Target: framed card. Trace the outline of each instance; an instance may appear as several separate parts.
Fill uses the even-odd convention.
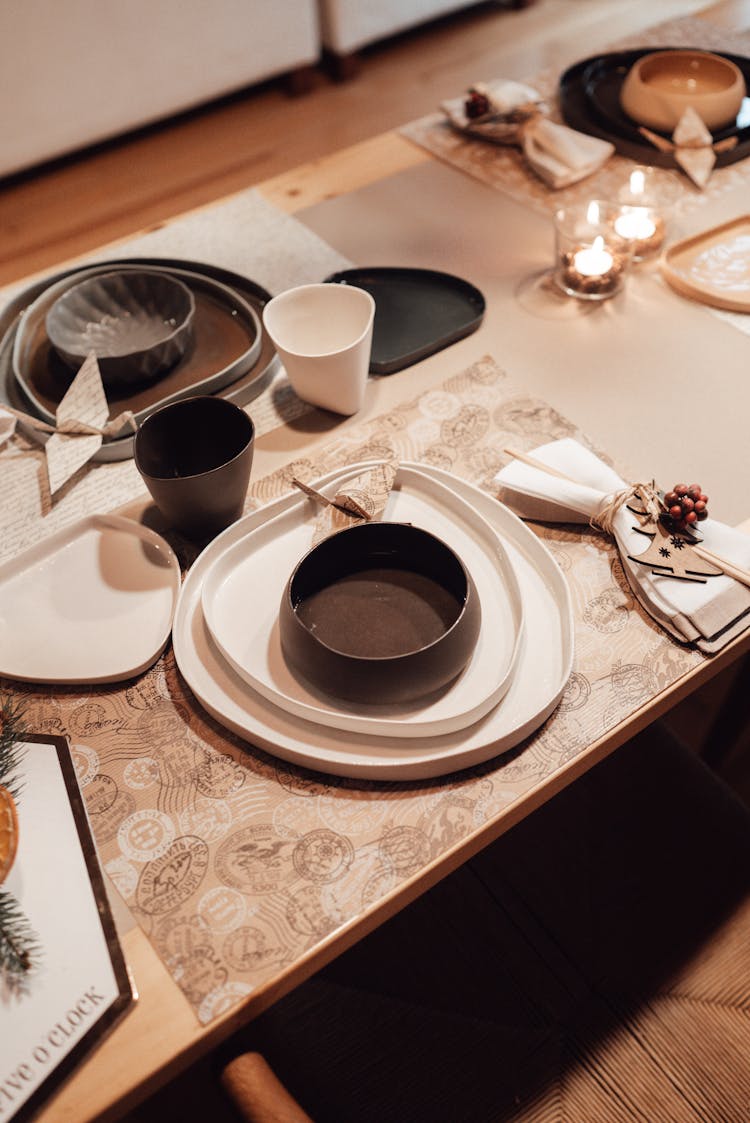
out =
[[[11,894],[36,937],[38,956],[20,985],[11,985],[0,971],[0,1122],[28,1120],[129,1008],[136,998],[119,944],[96,851],[67,742],[63,737],[24,734],[19,745],[19,764],[13,774],[21,789],[17,798],[18,848],[13,864],[0,892]]]

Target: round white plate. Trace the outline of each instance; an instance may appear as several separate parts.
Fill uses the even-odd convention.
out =
[[[450,544],[471,574],[478,592],[482,616],[480,636],[469,664],[449,687],[407,705],[350,704],[307,683],[290,670],[281,650],[278,620],[279,608],[289,575],[312,544],[315,519],[320,507],[301,494],[293,507],[254,528],[215,558],[202,584],[202,612],[212,638],[235,672],[263,696],[287,712],[326,726],[379,736],[415,737],[448,733],[477,721],[498,703],[508,687],[518,654],[524,617],[518,583],[499,536],[477,511],[444,485],[412,467],[401,466],[382,517],[388,521],[410,523],[432,533]],[[354,471],[347,469],[328,490],[331,496]]]
[[[567,582],[553,558],[533,532],[493,497],[439,469],[418,465],[420,471],[448,487],[477,509],[501,537],[519,583],[524,611],[524,629],[516,672],[502,701],[483,718],[465,729],[437,737],[405,738],[373,737],[325,727],[285,713],[247,685],[227,664],[210,637],[201,606],[201,587],[214,559],[255,527],[292,507],[298,500],[297,494],[286,495],[229,527],[199,556],[182,586],[173,624],[173,646],[178,667],[194,695],[219,722],[248,741],[291,763],[337,775],[384,780],[416,780],[446,774],[490,759],[520,743],[546,720],[560,700],[572,667],[573,651],[572,606]],[[341,472],[332,472],[314,485],[320,489],[340,478]],[[371,465],[361,464],[357,472]]]
[[[180,567],[172,550],[161,536],[132,520],[110,515],[88,517],[53,535],[0,566],[0,675],[25,681],[57,683],[98,683],[118,681],[141,673],[158,657],[168,640],[180,586]]]

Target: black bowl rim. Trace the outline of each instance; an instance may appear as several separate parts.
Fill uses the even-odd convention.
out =
[[[315,645],[341,659],[345,659],[353,665],[365,667],[397,663],[431,651],[434,647],[445,642],[461,623],[467,614],[472,597],[479,598],[471,575],[460,557],[442,538],[425,528],[389,520],[370,520],[349,527],[345,527],[312,546],[296,565],[285,586],[284,597],[287,607],[297,625]],[[408,533],[414,531],[434,541],[456,561],[464,578],[465,592],[457,616],[449,627],[429,643],[397,655],[379,656],[355,655],[330,646],[313,633],[299,616],[292,601],[291,594],[293,582],[299,571],[325,542],[364,528],[384,525],[401,528]]]
[[[143,466],[139,452],[139,439],[143,430],[152,427],[151,423],[165,411],[183,407],[195,402],[220,402],[224,404],[218,407],[225,411],[227,406],[233,407],[246,418],[250,426],[250,432],[247,442],[231,459],[223,461],[212,469],[178,477],[180,481],[194,480],[199,477],[206,477],[232,464],[245,454],[249,446],[253,446],[256,436],[256,428],[252,418],[242,406],[230,399],[215,395],[193,395],[193,396],[166,403],[150,414],[139,425],[133,437],[133,458],[136,469],[144,479],[151,479],[155,481],[168,481],[176,478],[169,475],[157,475],[149,471]],[[211,404],[210,409],[216,408]]]

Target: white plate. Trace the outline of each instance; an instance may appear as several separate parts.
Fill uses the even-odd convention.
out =
[[[0,675],[25,681],[60,683],[102,683],[125,679],[144,671],[160,654],[168,640],[180,585],[180,567],[172,550],[160,535],[131,520],[115,516],[91,516],[63,530],[0,566]]]
[[[674,243],[665,251],[660,263],[661,272],[668,283],[680,294],[720,309],[746,314],[750,312],[750,215],[744,215]]]
[[[517,668],[502,702],[486,716],[465,729],[447,735],[414,739],[375,737],[327,728],[283,712],[252,689],[229,667],[212,641],[204,620],[201,603],[201,587],[214,559],[253,529],[297,503],[297,494],[286,495],[229,527],[199,556],[182,586],[173,624],[173,643],[176,662],[190,689],[210,714],[233,732],[281,759],[313,769],[346,777],[386,780],[415,780],[442,775],[485,761],[519,744],[546,720],[560,700],[573,664],[573,628],[570,592],[561,571],[545,547],[522,522],[490,495],[439,469],[420,465],[418,470],[446,485],[478,510],[502,538],[519,583],[524,609],[524,630]],[[340,470],[322,478],[315,486],[320,488],[341,477]]]
[[[519,650],[523,619],[519,585],[498,535],[476,511],[450,489],[414,468],[401,466],[382,517],[390,521],[414,524],[451,544],[476,583],[482,614],[480,637],[469,664],[450,687],[405,705],[352,704],[317,690],[290,671],[281,650],[278,621],[279,607],[289,575],[312,544],[315,518],[321,508],[301,494],[296,505],[251,530],[216,558],[202,584],[202,612],[211,637],[234,670],[259,693],[289,713],[331,727],[380,736],[412,737],[446,734],[478,720],[496,705],[508,687]],[[345,478],[356,474],[348,468],[328,490],[332,497]]]

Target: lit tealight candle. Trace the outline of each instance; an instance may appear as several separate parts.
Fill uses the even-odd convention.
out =
[[[621,213],[615,221],[614,228],[617,234],[631,243],[634,257],[637,261],[654,253],[661,247],[664,240],[665,231],[663,219],[654,211],[642,206],[624,206]]]
[[[557,264],[554,276],[556,284],[567,294],[585,300],[602,300],[612,296],[620,290],[631,253],[631,243],[619,235],[614,227],[615,219],[622,213],[619,205],[600,200],[592,200],[583,207],[562,208],[555,214],[555,229]]]
[[[645,173],[640,169],[635,169],[630,176],[629,182],[630,192],[633,197],[643,197],[645,186]]]
[[[615,230],[620,236],[629,240],[646,240],[654,236],[656,225],[644,208],[626,208],[620,216],[615,220]]]
[[[613,265],[613,257],[604,247],[604,236],[596,236],[593,245],[582,249],[575,253],[573,260],[573,267],[581,275],[587,277],[603,276],[611,270]]]

